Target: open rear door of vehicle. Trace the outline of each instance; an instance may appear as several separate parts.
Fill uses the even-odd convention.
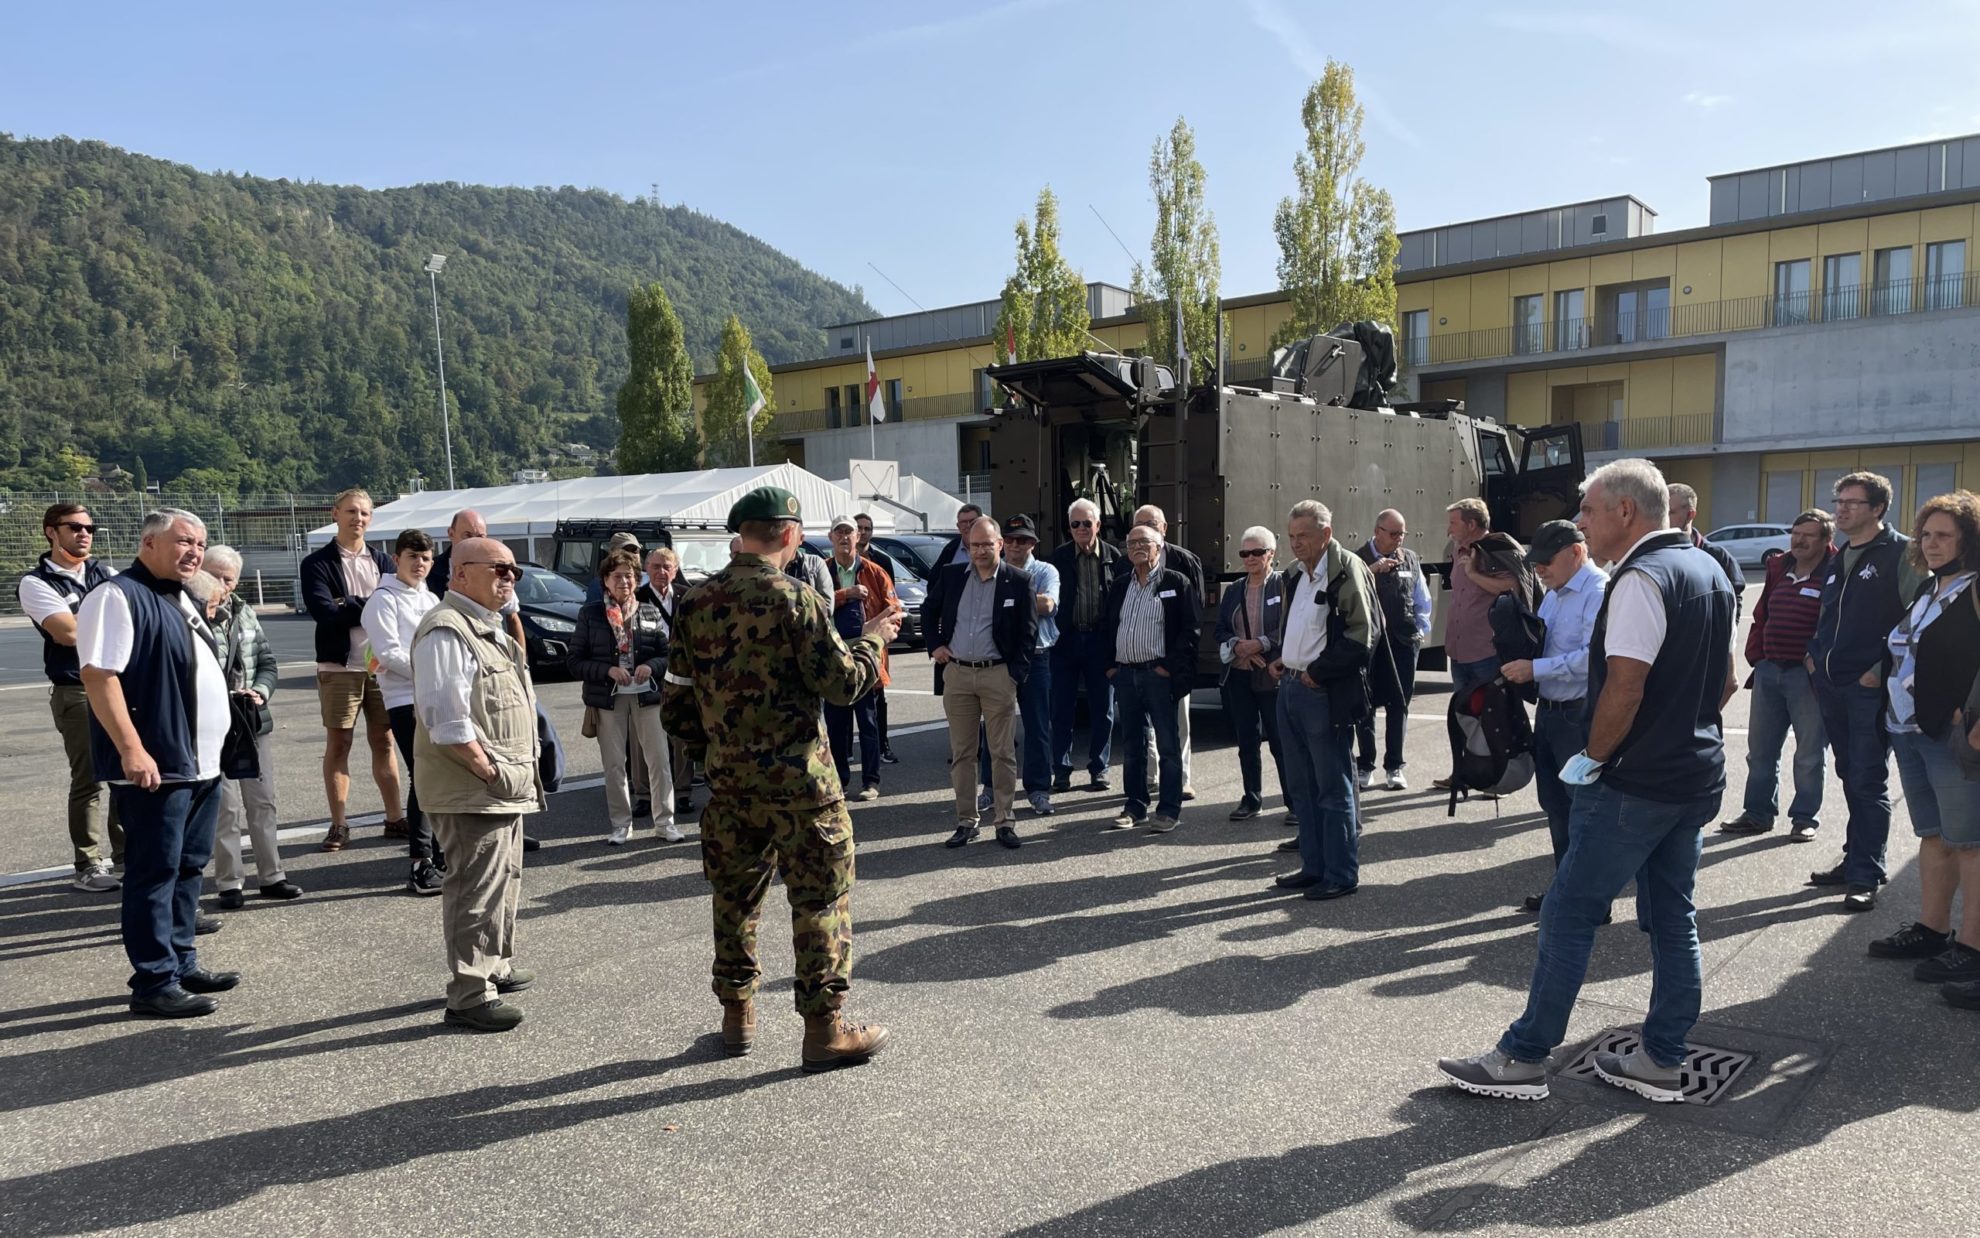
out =
[[[1541,523],[1555,519],[1573,519],[1578,509],[1580,487],[1586,472],[1580,425],[1569,423],[1536,427],[1508,427],[1518,462],[1515,472],[1495,479],[1500,493],[1494,495],[1495,527],[1504,527],[1497,522],[1509,519],[1510,531],[1522,541],[1529,541]]]

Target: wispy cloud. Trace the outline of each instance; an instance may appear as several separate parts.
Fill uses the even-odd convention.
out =
[[[1634,51],[1653,51],[1672,52],[1686,49],[1687,44],[1672,33],[1668,27],[1626,14],[1580,13],[1515,9],[1492,13],[1487,18],[1488,24],[1513,32],[1597,42]]]
[[[1324,74],[1327,58],[1311,41],[1304,26],[1275,0],[1247,0],[1252,22],[1277,41],[1297,69],[1309,78],[1317,80]],[[1380,91],[1358,74],[1355,83],[1356,95],[1369,118],[1392,137],[1413,148],[1422,146],[1421,138],[1394,110]]]
[[[1732,101],[1734,97],[1730,95],[1694,90],[1682,95],[1682,102],[1699,110],[1710,111]]]

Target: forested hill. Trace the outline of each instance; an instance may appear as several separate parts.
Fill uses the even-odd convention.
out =
[[[692,211],[590,190],[495,188],[449,184],[373,190],[200,172],[93,142],[0,139],[0,488],[70,486],[113,465],[204,490],[323,490],[361,483],[392,495],[414,471],[444,484],[427,255],[448,254],[439,292],[459,484],[503,482],[514,469],[547,464],[550,445],[573,440],[608,448],[617,436],[612,400],[626,368],[625,305],[635,282],[662,280],[680,314],[698,371],[711,368],[726,314],[739,313],[772,363],[818,353],[826,324],[871,314],[862,297],[733,227]]]

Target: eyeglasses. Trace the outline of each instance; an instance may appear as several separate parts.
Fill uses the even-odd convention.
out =
[[[1245,559],[1267,556],[1273,552],[1262,548],[1250,548],[1248,549],[1241,549],[1239,553],[1240,557]]]
[[[472,566],[484,566],[489,568],[496,576],[513,580],[519,580],[522,574],[521,569],[513,564],[501,563],[490,561],[469,561],[458,565],[463,567]]]
[[[973,550],[978,549],[983,549],[990,550],[996,548],[997,543],[993,541],[972,541],[967,544],[969,549]]]
[[[56,527],[84,535],[93,535],[97,528],[92,524],[87,524],[71,521],[61,521]]]
[[[1874,505],[1870,500],[1862,499],[1845,499],[1840,498],[1833,500],[1837,508],[1845,508],[1868,507]]]
[[[1077,520],[1069,522],[1069,527],[1073,529],[1083,529],[1095,527],[1096,522],[1088,520]]]

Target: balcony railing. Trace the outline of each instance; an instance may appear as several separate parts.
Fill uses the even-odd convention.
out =
[[[1715,441],[1715,417],[1711,412],[1627,418],[1620,420],[1592,420],[1580,422],[1584,449],[1590,452],[1638,451],[1710,444]]]
[[[889,420],[909,421],[958,418],[980,414],[983,410],[982,399],[971,393],[954,393],[945,395],[904,398],[897,409],[889,409]],[[865,425],[865,409],[857,409],[857,420],[852,419],[841,409],[835,426],[830,408],[814,408],[778,412],[775,423],[776,432],[787,434]]]
[[[1663,309],[1541,322],[1407,339],[1402,343],[1407,364],[1436,365],[1531,355],[1550,355],[1621,343],[1649,342],[1777,327],[1859,320],[1863,318],[1944,310],[1980,305],[1980,271],[1929,278],[1837,287],[1817,293],[1799,292],[1678,305]]]

